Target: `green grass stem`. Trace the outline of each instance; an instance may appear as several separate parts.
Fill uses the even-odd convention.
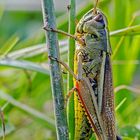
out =
[[[50,60],[51,80],[52,89],[54,102],[55,112],[56,125],[57,135],[57,139],[60,140],[67,140],[68,138],[68,133],[67,122],[66,111],[64,107],[64,98],[62,78],[60,66],[58,62],[51,59]],[[45,25],[50,28],[56,28],[55,16],[54,11],[55,13],[54,7],[53,0],[42,0],[42,7],[43,13],[44,25]],[[59,58],[59,52],[58,39],[57,34],[51,31],[47,31],[46,33],[47,39],[47,43],[49,47],[48,48],[48,55],[54,58]]]
[[[75,123],[74,119],[75,121],[74,116],[75,116],[74,113],[75,115],[74,110],[74,94],[72,94],[69,100],[68,115],[69,128],[70,136],[70,140],[73,140],[74,138],[74,131],[75,131],[74,129]],[[76,4],[75,0],[70,0],[70,4],[68,9],[69,11],[69,33],[71,34],[75,34],[75,28],[76,24],[75,26],[76,16]],[[74,62],[75,46],[75,40],[71,38],[69,38],[69,42],[68,55],[68,63],[71,69],[74,71]],[[68,91],[72,89],[74,85],[73,82],[73,78],[69,73],[68,76]]]

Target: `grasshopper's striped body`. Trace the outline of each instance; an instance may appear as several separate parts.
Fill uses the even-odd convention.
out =
[[[74,96],[75,110],[75,140],[78,140],[83,139],[88,140],[90,137],[92,133],[92,131],[90,125],[90,124],[85,113],[85,111],[79,98],[76,92],[75,92]],[[77,65],[77,61],[75,61],[74,66],[75,70],[74,72],[77,76],[78,73],[77,70],[78,66]],[[75,79],[74,84],[77,85],[77,81]],[[76,54],[75,56],[75,60],[76,60]]]
[[[92,10],[85,14],[78,24],[76,30],[76,36],[81,39],[86,43],[84,44],[78,43],[79,45],[76,50],[75,57],[75,73],[81,78],[80,82],[75,81],[75,85],[78,91],[78,97],[75,93],[75,126],[76,124],[75,131],[75,140],[88,140],[92,132],[95,131],[97,139],[102,140],[116,140],[115,122],[114,109],[114,102],[112,82],[112,76],[109,55],[110,57],[111,51],[109,40],[107,25],[107,21],[105,16],[99,9],[95,15]]]

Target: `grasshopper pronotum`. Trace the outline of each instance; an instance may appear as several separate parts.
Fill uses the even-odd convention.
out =
[[[60,60],[51,57],[49,58],[59,62],[74,76],[75,80],[75,86],[74,91],[75,89],[79,96],[75,95],[75,134],[75,140],[89,139],[92,129],[95,133],[97,139],[102,140],[115,140],[120,138],[116,136],[115,122],[114,107],[114,99],[112,81],[112,77],[110,61],[111,50],[108,31],[107,20],[104,14],[98,9],[96,9],[97,3],[94,8],[85,14],[79,22],[76,28],[75,36],[69,35],[70,37],[74,37],[78,44],[79,44],[76,50],[75,55],[75,68],[74,72],[65,64]],[[44,29],[53,31],[61,33],[68,35],[68,34],[58,30],[45,27]]]

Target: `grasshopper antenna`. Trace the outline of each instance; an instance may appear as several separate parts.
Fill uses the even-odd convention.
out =
[[[94,14],[97,14],[97,7],[99,0],[96,0],[96,1],[93,11]]]

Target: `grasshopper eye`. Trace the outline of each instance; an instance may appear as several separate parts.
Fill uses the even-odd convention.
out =
[[[99,37],[95,34],[91,34],[91,38],[97,39]]]
[[[98,22],[102,21],[103,19],[102,15],[100,14],[98,14],[95,18],[94,16],[94,20]]]

